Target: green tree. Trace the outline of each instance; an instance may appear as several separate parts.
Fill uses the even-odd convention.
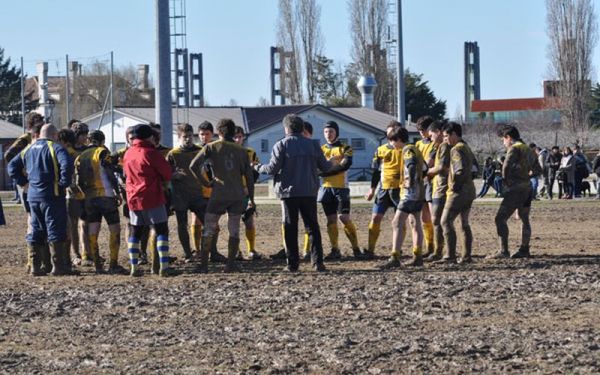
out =
[[[20,79],[21,71],[14,66],[11,66],[11,62],[10,58],[4,59],[4,49],[0,47],[0,117],[9,121],[16,123],[20,123],[20,107],[21,103],[20,98]]]
[[[357,85],[355,82],[350,80],[348,68],[344,73],[341,69],[335,70],[334,61],[322,55],[318,55],[313,63],[313,72],[315,90],[321,103],[330,106],[352,106],[358,104],[358,100],[351,94],[349,89],[351,84]]]
[[[445,116],[446,110],[446,102],[436,98],[433,92],[429,87],[428,82],[423,80],[423,75],[414,73],[407,69],[405,72],[405,86],[406,108],[407,114],[410,114],[415,121],[422,116],[428,115],[433,117],[435,119],[441,119]]]

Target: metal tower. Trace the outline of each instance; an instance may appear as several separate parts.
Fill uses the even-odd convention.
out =
[[[473,100],[480,100],[480,65],[479,48],[476,42],[465,42],[464,45],[465,91],[465,121],[469,121],[471,110],[471,104]]]
[[[170,16],[171,68],[171,96],[174,107],[179,108],[188,108],[189,104],[188,53],[187,45],[186,8],[186,0],[169,0]],[[175,122],[180,122],[180,111],[177,109],[176,114]],[[183,121],[188,121],[189,117],[187,109]]]
[[[388,37],[386,42],[387,46],[387,63],[389,71],[394,73],[396,79],[391,81],[389,89],[390,91],[390,107],[400,123],[404,124],[407,116],[405,106],[405,89],[404,76],[403,53],[402,20],[401,0],[389,0],[388,5]]]

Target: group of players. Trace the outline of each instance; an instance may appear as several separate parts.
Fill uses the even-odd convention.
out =
[[[240,225],[245,225],[246,258],[252,260],[263,258],[256,248],[254,185],[259,173],[271,173],[260,163],[254,150],[244,146],[245,131],[228,119],[220,120],[217,126],[218,141],[212,124],[205,122],[198,126],[199,145],[194,144],[194,128],[188,124],[176,125],[177,145],[172,149],[161,145],[159,125],[139,125],[126,129],[128,147],[111,154],[104,145],[106,136],[99,130],[90,131],[85,123],[72,121],[60,131],[35,113],[27,118],[28,132],[17,140],[4,156],[9,163],[9,173],[23,189],[23,202],[29,216],[27,239],[29,273],[62,275],[77,274],[72,265],[93,266],[98,274],[106,272],[98,241],[102,218],[107,222],[109,233],[109,273],[142,275],[139,265],[150,262],[152,272],[166,277],[179,273],[170,266],[174,259],[169,255],[168,216],[174,213],[185,262],[197,262],[196,271],[208,272],[208,262],[224,262],[226,271],[239,271],[238,260],[245,258],[240,250]],[[418,120],[417,127],[422,139],[411,145],[407,130],[393,120],[386,129],[387,143],[377,148],[374,156],[371,187],[365,199],[374,201],[366,248],[360,249],[356,227],[351,219],[348,171],[352,164],[353,149],[340,141],[340,128],[333,120],[324,124],[323,132],[326,143],[320,147],[319,157],[327,160],[313,168],[292,170],[297,181],[321,180],[317,198],[327,218],[327,230],[332,249],[324,260],[334,260],[342,257],[339,241],[338,219],[351,245],[354,258],[361,260],[374,259],[382,220],[388,209],[394,209],[391,257],[379,267],[385,269],[401,267],[400,256],[408,223],[412,233],[412,258],[406,266],[422,266],[424,262],[449,263],[470,263],[473,237],[469,222],[469,213],[476,195],[471,172],[476,158],[462,137],[462,129],[459,123],[434,120],[427,116]],[[531,189],[530,177],[540,173],[536,156],[522,140],[515,126],[503,125],[498,130],[507,152],[503,168],[504,196],[495,220],[500,243],[499,251],[492,258],[509,257],[507,220],[516,209],[523,226],[522,243],[512,258],[529,257]],[[324,271],[320,234],[316,245],[312,240],[319,223],[305,235],[303,258],[317,258],[315,270]],[[118,265],[121,231],[119,207],[122,203],[124,216],[129,220],[127,242],[130,270]],[[286,137],[312,138],[313,126],[295,116],[285,116],[296,127]],[[227,212],[229,237],[226,257],[218,253],[219,218]],[[289,264],[295,255],[290,251],[291,241],[286,235],[284,218],[284,248],[271,258],[288,258],[288,269],[295,271]],[[457,257],[457,237],[454,222],[458,217],[462,234],[462,255]],[[281,197],[285,212],[287,197]],[[277,156],[274,147],[271,165]]]

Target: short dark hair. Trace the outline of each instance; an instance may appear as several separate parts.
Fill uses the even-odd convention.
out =
[[[507,124],[503,124],[499,126],[498,135],[499,137],[503,137],[508,136],[514,140],[519,140],[520,138],[520,134],[518,130],[515,126]]]
[[[41,128],[45,125],[42,123],[35,123],[30,127],[29,132],[32,134],[39,135],[41,132]]]
[[[203,121],[198,127],[198,132],[203,131],[209,131],[212,133],[214,133],[214,129],[212,123],[211,123],[208,121]]]
[[[538,146],[534,143],[530,143],[529,146],[529,148],[534,149],[538,148],[536,147]]]
[[[295,114],[287,114],[283,119],[283,123],[284,127],[288,129],[293,133],[299,133],[303,131],[304,129],[304,122],[301,117],[300,117]]]
[[[105,136],[103,132],[99,130],[95,130],[91,132],[90,132],[88,136],[90,142],[96,142],[101,143],[101,144],[105,142]]]
[[[193,134],[193,128],[190,124],[184,123],[180,124],[178,124],[176,128],[177,133],[179,136],[183,135],[188,132],[192,132]]]
[[[244,131],[243,127],[239,126],[235,126],[235,129],[234,134],[240,134],[245,135],[245,131]]]
[[[445,124],[445,123],[439,120],[435,120],[429,125],[428,130],[431,131],[437,132],[438,131],[442,131],[443,127]]]
[[[552,147],[552,150],[560,150],[559,146],[556,145]]]
[[[236,125],[232,119],[225,118],[218,120],[217,127],[217,131],[221,134],[226,138],[231,138],[233,137],[235,133],[235,129]]]
[[[307,121],[304,121],[304,130],[308,132],[308,133],[312,135],[313,133],[313,127],[311,123]]]
[[[462,127],[459,123],[452,121],[450,121],[444,125],[443,130],[445,132],[448,134],[455,134],[459,137],[462,137]]]
[[[72,129],[74,124],[75,124],[81,121],[77,120],[78,119],[71,119],[67,124],[67,128],[70,129]]]
[[[43,125],[45,121],[43,116],[40,114],[36,112],[29,112],[26,116],[26,126],[28,130],[32,130],[32,127],[37,124],[39,124]],[[40,128],[41,130],[41,125]]]
[[[418,119],[416,124],[417,130],[422,131],[428,130],[430,124],[434,122],[434,118],[428,115],[424,115],[426,116],[423,116]]]
[[[409,135],[407,129],[406,129],[402,127],[394,127],[391,133],[387,136],[388,140],[395,141],[400,141],[404,143],[408,143]]]
[[[72,146],[75,144],[76,140],[75,133],[70,129],[61,129],[58,133],[57,137],[58,137],[59,142],[60,142],[71,145]]]
[[[89,129],[88,125],[82,122],[77,122],[73,124],[71,129],[74,131],[76,137],[78,137],[81,135],[86,135],[89,133]]]
[[[390,128],[401,127],[402,127],[402,125],[399,121],[395,120],[391,120],[386,127],[386,130]]]

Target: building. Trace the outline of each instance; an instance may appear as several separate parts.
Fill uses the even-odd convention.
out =
[[[483,100],[473,100],[471,104],[471,110],[468,115],[467,122],[475,123],[480,121],[496,123],[501,122],[512,122],[516,123],[544,118],[546,122],[560,122],[559,104],[556,92],[556,81],[544,81],[544,96],[536,98],[491,99]]]
[[[204,121],[209,121],[214,125],[222,118],[231,118],[238,125],[243,127],[248,135],[247,145],[255,149],[261,161],[268,162],[273,145],[284,136],[282,121],[284,116],[291,113],[297,114],[314,126],[314,138],[323,143],[322,127],[328,121],[336,121],[340,128],[340,139],[354,148],[353,166],[349,174],[352,180],[368,178],[373,154],[376,148],[385,141],[385,128],[395,117],[366,107],[329,107],[318,104],[308,105],[268,106],[264,107],[207,107],[183,109],[173,109],[173,117],[174,121],[191,123],[197,132],[197,126]],[[156,109],[147,107],[116,107],[114,115],[114,126],[111,126],[109,113],[98,113],[83,119],[92,129],[100,129],[105,133],[108,148],[117,149],[125,146],[125,131],[127,127],[154,121]],[[420,138],[416,129],[412,123],[408,128],[412,140]],[[174,145],[176,142],[176,135],[174,134]]]
[[[24,133],[23,129],[22,127],[6,121],[0,119],[0,188],[3,190],[8,190],[12,189],[12,182],[8,175],[7,170],[7,165],[9,161],[4,159],[4,154],[6,151],[15,140]]]
[[[465,85],[465,118],[468,118],[471,111],[471,103],[475,100],[480,100],[480,59],[479,48],[477,42],[464,42],[464,65],[465,73],[464,71]]]

